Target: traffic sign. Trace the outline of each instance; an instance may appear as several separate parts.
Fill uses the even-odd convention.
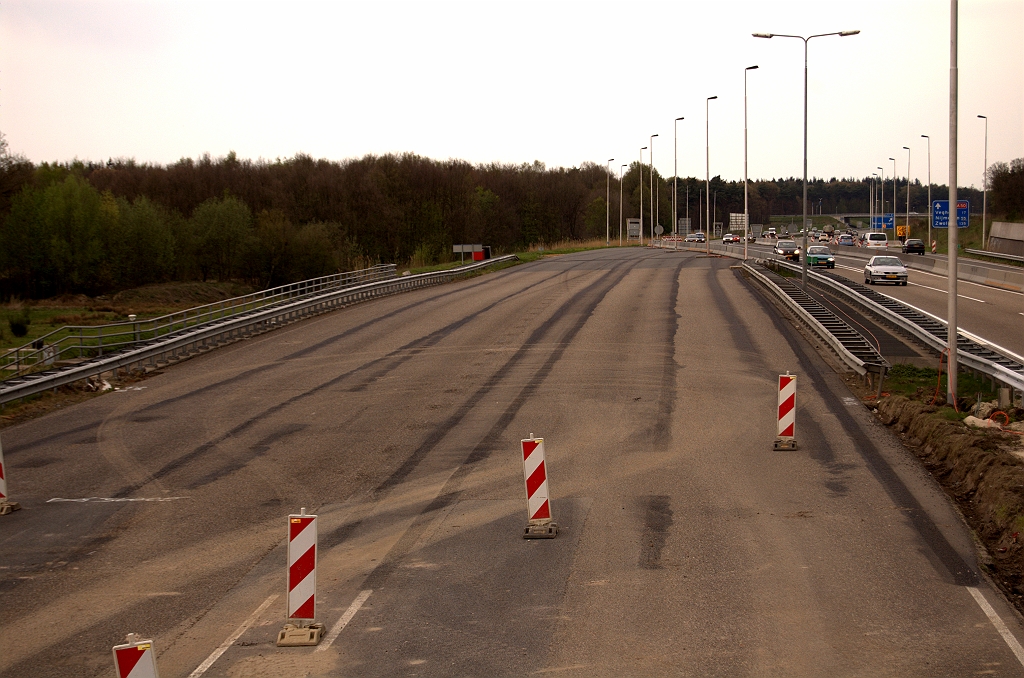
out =
[[[937,200],[932,202],[932,228],[948,228],[949,224],[949,200]],[[963,200],[963,201],[957,200],[957,214],[956,219],[958,228],[967,228],[969,224],[969,200]]]
[[[871,228],[876,230],[881,229],[893,229],[896,221],[893,213],[871,217]]]

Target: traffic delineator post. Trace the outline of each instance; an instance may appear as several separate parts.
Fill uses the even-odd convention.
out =
[[[21,508],[19,503],[11,501],[9,498],[6,480],[7,472],[3,456],[2,441],[0,441],[0,515],[6,515]]]
[[[523,456],[524,472],[528,509],[528,522],[523,534],[524,538],[554,538],[558,532],[558,527],[552,517],[545,456],[544,438],[535,438],[531,432],[531,438],[520,440]]]
[[[278,635],[277,646],[311,646],[319,643],[324,630],[323,624],[315,622],[316,604],[317,515],[306,515],[305,507],[297,514],[288,515],[288,534],[287,557],[288,566],[286,599],[288,619],[296,623],[287,623]]]
[[[785,375],[778,375],[778,405],[777,416],[778,422],[777,435],[774,445],[774,450],[797,450],[797,444],[795,434],[795,410],[796,388],[796,375],[790,375],[788,371]]]
[[[125,644],[113,646],[113,656],[118,678],[159,678],[153,646],[153,641],[149,639],[143,640],[137,634],[129,633]]]

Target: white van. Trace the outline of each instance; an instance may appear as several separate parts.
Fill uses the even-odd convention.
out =
[[[870,248],[888,248],[887,235],[883,232],[870,232],[866,234],[864,246]]]

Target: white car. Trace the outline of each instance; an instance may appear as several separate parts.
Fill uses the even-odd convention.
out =
[[[865,233],[864,242],[864,246],[868,248],[887,248],[888,246],[887,236],[884,232],[876,231]]]
[[[899,258],[892,256],[873,256],[865,266],[865,284],[872,284],[883,282],[906,286],[908,279],[908,272],[904,264]]]

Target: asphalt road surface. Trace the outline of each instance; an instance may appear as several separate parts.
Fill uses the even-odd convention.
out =
[[[1024,294],[967,281],[958,280],[958,327],[972,333],[1020,355],[1024,355]],[[926,311],[942,319],[946,319],[948,298],[946,276],[917,270],[910,268],[907,287],[877,284],[875,290]],[[830,246],[837,259],[835,272],[858,282],[864,282],[863,272],[866,260],[863,256],[851,256],[844,253],[846,247]],[[770,246],[750,245],[750,256],[767,256],[771,251]],[[905,255],[895,249],[881,254],[891,254],[908,263],[921,255]]]
[[[4,676],[112,676],[111,647],[131,631],[154,640],[162,676],[654,676],[1024,675],[1018,655],[1022,623],[978,573],[972,538],[938,488],[787,321],[725,259],[629,247],[550,258],[455,283],[360,304],[211,352],[135,385],[3,431],[11,493],[25,509],[0,519],[0,673]],[[276,648],[274,641],[285,620],[285,518],[302,507],[319,515],[318,618],[330,632],[318,648]],[[545,438],[557,539],[523,540],[526,511],[519,441],[532,433]],[[798,374],[797,452],[773,452],[777,374]]]

